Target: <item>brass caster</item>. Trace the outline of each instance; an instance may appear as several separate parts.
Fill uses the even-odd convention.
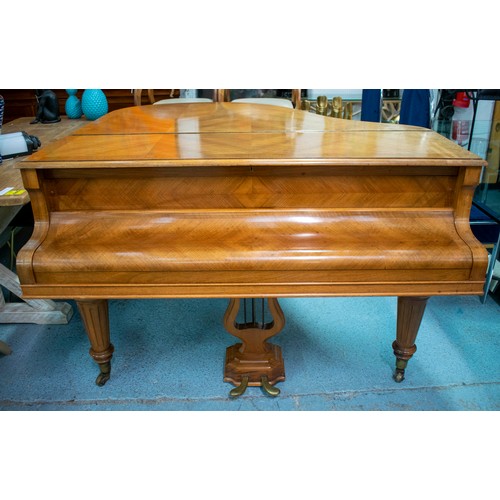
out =
[[[101,373],[97,378],[96,380],[96,384],[99,386],[104,386],[106,382],[110,379],[110,374]]]
[[[10,355],[12,352],[11,348],[5,343],[1,341],[0,342],[0,354],[5,355]]]
[[[405,371],[406,365],[407,367],[408,360],[398,359],[396,361],[396,369],[393,379],[398,383],[402,382],[404,379]]]
[[[249,380],[249,376],[245,376],[243,377],[240,385],[232,389],[229,393],[230,396],[234,398],[238,397],[245,393],[246,390],[248,386]]]
[[[109,361],[108,363],[104,363],[100,365],[99,365],[101,372],[98,376],[96,380],[96,384],[99,386],[104,386],[106,383],[110,378],[111,365]]]
[[[263,391],[269,395],[269,396],[274,397],[278,396],[280,393],[280,389],[270,384],[268,380],[267,376],[262,376],[261,379],[261,384]]]

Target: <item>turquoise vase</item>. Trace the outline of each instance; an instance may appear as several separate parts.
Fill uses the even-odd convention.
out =
[[[73,89],[65,89],[69,96],[65,104],[65,110],[66,114],[69,119],[80,119],[83,113],[82,109],[82,105],[80,99],[76,96],[77,90]]]
[[[95,120],[106,114],[108,111],[108,104],[107,99],[103,91],[99,89],[87,89],[83,92],[82,99],[82,110],[84,114],[88,120]]]

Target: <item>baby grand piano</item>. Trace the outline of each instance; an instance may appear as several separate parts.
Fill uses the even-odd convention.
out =
[[[225,328],[242,341],[227,348],[224,380],[236,385],[230,395],[240,395],[248,385],[262,386],[270,395],[280,392],[274,384],[285,379],[282,351],[267,340],[281,330],[286,322],[277,299],[284,297],[398,295],[398,315],[394,351],[396,358],[395,381],[402,381],[407,363],[416,350],[415,341],[427,300],[432,295],[482,294],[488,254],[472,234],[468,223],[471,200],[485,161],[430,130],[408,126],[349,121],[274,106],[237,103],[200,103],[133,107],[115,111],[87,125],[20,162],[24,184],[30,195],[35,218],[34,234],[19,254],[17,267],[25,298],[75,299],[91,342],[90,353],[101,369],[96,382],[101,386],[109,379],[113,349],[109,334],[108,298],[230,298],[224,321]],[[269,306],[265,314],[255,310],[262,304]]]

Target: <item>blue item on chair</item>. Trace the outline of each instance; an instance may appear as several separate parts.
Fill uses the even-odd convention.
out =
[[[362,94],[362,102],[361,117],[361,121],[377,122],[381,122],[381,89],[363,89]]]
[[[412,125],[430,128],[430,89],[405,89],[403,93],[401,104],[400,118],[399,123],[401,124]]]

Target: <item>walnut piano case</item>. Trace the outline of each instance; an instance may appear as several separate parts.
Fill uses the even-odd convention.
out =
[[[36,221],[34,235],[19,255],[18,270],[25,297],[75,298],[83,304],[113,298],[205,297],[254,297],[399,295],[402,317],[410,311],[412,325],[398,335],[399,359],[410,358],[421,312],[412,312],[417,300],[444,294],[481,294],[488,255],[470,232],[468,217],[474,190],[484,161],[426,128],[346,121],[278,107],[237,103],[208,103],[125,108],[107,115],[26,159],[21,165],[24,183],[30,194]],[[94,351],[109,349],[100,345]]]

